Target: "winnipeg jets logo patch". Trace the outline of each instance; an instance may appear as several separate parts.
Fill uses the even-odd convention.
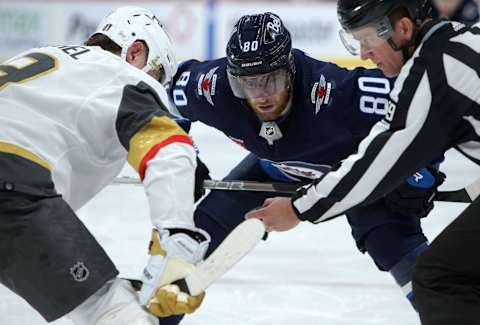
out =
[[[316,113],[317,115],[320,110],[322,105],[328,105],[330,99],[330,95],[332,87],[331,83],[326,81],[324,75],[321,75],[320,80],[313,85],[311,92],[311,100],[312,104],[315,104],[315,115]]]
[[[331,166],[327,165],[310,163],[298,161],[290,161],[276,162],[265,159],[261,159],[261,163],[263,168],[271,175],[280,173],[284,177],[291,180],[299,181],[303,179],[315,179],[319,178],[323,175],[331,170]]]
[[[202,96],[203,95],[207,101],[208,102],[213,106],[215,106],[211,97],[215,95],[217,78],[217,74],[215,73],[218,68],[218,66],[212,69],[206,74],[202,74],[199,79],[198,81],[197,88],[198,95]]]

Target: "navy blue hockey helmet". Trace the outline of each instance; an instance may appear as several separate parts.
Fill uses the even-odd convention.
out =
[[[242,16],[236,24],[226,48],[227,60],[227,74],[230,86],[235,96],[244,99],[270,96],[290,88],[295,72],[294,58],[292,52],[292,43],[290,34],[276,14],[268,12],[262,14]]]
[[[280,68],[285,68],[293,75],[295,70],[293,56],[291,52],[292,44],[290,33],[285,27],[279,16],[269,12],[261,14],[242,16],[235,25],[231,36],[227,44],[226,51],[227,59],[228,63],[227,68],[232,75],[241,76],[265,73],[273,71]]]

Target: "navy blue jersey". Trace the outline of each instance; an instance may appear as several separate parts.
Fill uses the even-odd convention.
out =
[[[313,59],[301,51],[293,50],[295,60],[296,72],[293,84],[293,95],[291,107],[287,114],[276,121],[283,137],[270,144],[260,133],[262,122],[248,106],[245,101],[234,96],[228,82],[226,71],[226,58],[202,62],[194,60],[184,62],[179,68],[170,92],[174,102],[181,115],[193,121],[200,121],[219,130],[260,158],[263,168],[276,180],[298,180],[304,178],[316,178],[356,150],[359,143],[368,133],[370,129],[386,112],[392,81],[385,77],[380,70],[359,68],[352,70],[341,68],[334,64]]]

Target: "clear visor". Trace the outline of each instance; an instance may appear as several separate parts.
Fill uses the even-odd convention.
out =
[[[244,76],[237,76],[233,75],[229,72],[227,72],[229,83],[233,92],[236,97],[244,99],[251,99],[264,97],[268,97],[288,89],[290,82],[290,73],[285,69],[279,69],[268,73]]]
[[[381,21],[369,24],[357,29],[349,30],[341,29],[339,32],[340,39],[347,50],[353,55],[360,55],[361,50],[366,51],[370,50],[380,45],[392,37],[392,27],[388,17],[384,17]]]

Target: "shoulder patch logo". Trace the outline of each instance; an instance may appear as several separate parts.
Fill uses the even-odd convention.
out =
[[[198,82],[197,87],[197,91],[198,95],[203,96],[204,96],[208,103],[209,102],[213,107],[214,105],[212,98],[215,94],[216,88],[217,76],[216,71],[219,67],[217,66],[213,68],[206,74],[202,74],[199,79]]]
[[[89,271],[83,262],[78,262],[71,268],[70,269],[70,273],[75,281],[79,282],[83,282],[87,280],[89,276]]]
[[[266,161],[270,163],[272,167],[274,167],[281,171],[284,175],[291,179],[300,180],[301,178],[306,179],[315,179],[319,178],[331,170],[331,166],[322,164],[316,164],[298,161],[288,161],[278,162],[270,161],[263,159],[261,161]]]
[[[330,95],[332,87],[332,84],[329,82],[327,82],[323,74],[322,74],[319,81],[314,84],[311,91],[311,100],[312,104],[315,104],[315,114],[318,114],[323,104],[328,105],[330,99]]]

